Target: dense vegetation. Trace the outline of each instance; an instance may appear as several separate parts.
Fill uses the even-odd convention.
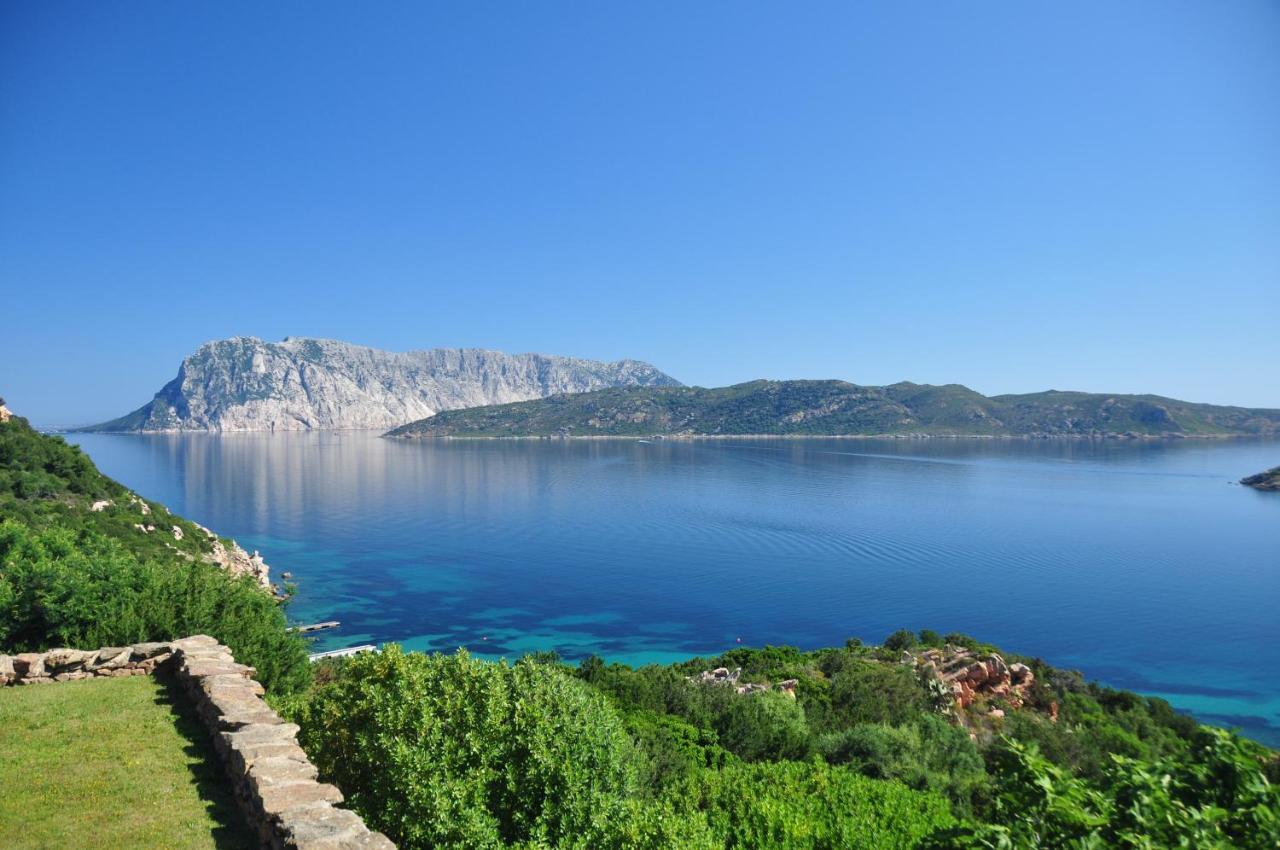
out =
[[[169,512],[163,505],[141,499],[97,471],[86,455],[60,438],[38,434],[21,417],[0,423],[0,652],[14,653],[60,645],[87,648],[208,633],[230,646],[240,659],[257,667],[264,686],[282,692],[305,686],[310,677],[304,641],[285,632],[285,615],[280,603],[251,578],[231,576],[208,559],[217,542],[198,526]]]
[[[417,848],[922,848],[1280,848],[1280,765],[1274,752],[1225,731],[1200,726],[1162,701],[1098,686],[1035,659],[1007,658],[1033,671],[1016,694],[994,690],[962,705],[925,662],[926,649],[985,659],[995,650],[964,635],[899,631],[874,648],[851,639],[844,647],[807,652],[788,647],[738,648],[715,658],[634,669],[592,657],[570,667],[551,654],[495,664],[469,657],[405,653],[392,645],[375,654],[323,663],[313,678],[302,640],[286,633],[282,606],[249,578],[236,579],[205,560],[216,543],[199,528],[101,475],[80,451],[17,420],[0,423],[0,652],[65,644],[91,647],[204,632],[216,635],[258,670],[278,707],[302,726],[301,739],[325,777],[338,783],[354,808],[406,850]],[[742,672],[730,681],[704,681],[703,672],[721,667]]]
[[[715,389],[691,387],[624,387],[515,403],[450,411],[394,429],[387,436],[406,437],[445,436],[603,436],[776,434],[781,435],[851,435],[912,434],[1012,436],[1045,435],[1223,435],[1280,433],[1280,411],[1194,404],[1156,396],[1112,395],[1052,391],[1034,394],[987,397],[960,385],[933,386],[901,383],[883,387],[860,386],[840,381],[758,381]]]
[[[870,848],[1213,847],[1274,848],[1280,840],[1280,765],[1274,752],[1222,730],[1200,726],[1162,701],[1094,685],[1033,659],[1023,659],[1037,674],[1020,708],[998,696],[959,709],[917,665],[903,662],[903,648],[944,642],[937,634],[901,632],[876,649],[852,641],[844,648],[805,652],[792,648],[736,649],[717,658],[636,669],[591,658],[569,667],[553,656],[525,658],[514,664],[481,662],[464,654],[427,656],[388,647],[382,653],[325,664],[312,691],[285,699],[280,707],[302,726],[302,741],[321,770],[343,788],[353,806],[403,848],[521,847]],[[698,673],[715,667],[742,668],[737,684],[794,682],[792,696],[775,688],[740,694],[734,686],[700,681]],[[948,635],[945,641],[988,650],[965,635]]]

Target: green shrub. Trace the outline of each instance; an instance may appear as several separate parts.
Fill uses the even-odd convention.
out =
[[[915,634],[909,630],[905,629],[899,629],[887,637],[883,643],[884,648],[895,652],[899,652],[913,648],[917,645],[917,639]]]
[[[686,805],[704,811],[713,830],[728,850],[888,850],[912,848],[925,836],[954,822],[944,799],[935,795],[913,791],[896,782],[872,780],[845,769],[813,761],[729,765],[722,771],[705,773],[700,786],[680,788],[679,795]]]
[[[11,652],[37,650],[56,645],[89,648],[154,640],[167,640],[198,633],[211,634],[231,648],[238,659],[257,668],[260,681],[272,692],[290,692],[304,687],[311,679],[305,642],[287,631],[283,608],[250,577],[232,577],[216,566],[198,562],[141,560],[116,540],[91,532],[76,533],[63,529],[34,530],[10,519],[0,523],[0,647]]]
[[[338,670],[334,680],[281,707],[303,727],[300,738],[325,777],[342,787],[352,807],[406,850],[425,847],[496,848],[525,842],[572,847],[577,838],[607,828],[598,819],[603,812],[622,817],[636,809],[623,804],[636,790],[637,753],[616,713],[598,694],[556,668],[524,660],[512,666],[475,660],[462,651],[453,656],[406,654],[393,644],[381,652],[352,659]],[[606,829],[627,831],[630,827],[614,824]],[[634,825],[640,833],[654,826]]]
[[[1159,850],[1178,848],[1239,848],[1243,850],[1271,850],[1280,845],[1280,789],[1267,780],[1261,760],[1266,756],[1261,748],[1223,731],[1205,729],[1199,743],[1180,757],[1150,763],[1116,756],[1102,778],[1094,783],[1074,777],[1041,756],[1036,748],[1005,739],[993,752],[996,796],[985,823],[973,823],[939,832],[926,843],[927,848],[1000,848],[1004,850],[1033,850],[1044,847],[1096,848],[1129,847]]]
[[[914,789],[935,791],[948,797],[960,812],[969,812],[985,798],[987,779],[982,759],[967,733],[935,715],[923,715],[915,723],[896,727],[878,724],[864,724],[823,736],[818,747],[827,760],[834,764],[843,764],[867,777],[897,780]]]

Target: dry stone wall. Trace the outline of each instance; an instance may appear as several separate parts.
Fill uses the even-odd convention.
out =
[[[0,685],[32,685],[108,676],[146,675],[158,671],[175,677],[213,739],[214,748],[249,826],[256,831],[263,850],[395,850],[394,844],[382,834],[369,830],[357,813],[335,807],[344,800],[338,787],[317,781],[318,772],[295,739],[300,727],[283,721],[262,699],[263,687],[253,679],[255,669],[236,662],[230,650],[209,636],[194,636],[167,643],[146,643],[90,651],[62,649],[0,657]]]
[[[64,648],[58,648],[39,653],[22,653],[15,655],[0,655],[0,685],[33,685],[100,677],[113,677],[149,674],[171,657],[171,644],[157,642],[118,647],[110,647],[89,651]]]

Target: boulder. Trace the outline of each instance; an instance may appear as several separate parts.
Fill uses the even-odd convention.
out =
[[[15,672],[20,678],[35,678],[43,676],[45,671],[43,653],[21,653],[13,657],[12,661]]]
[[[98,651],[96,660],[90,665],[85,665],[96,671],[116,669],[125,666],[130,663],[133,654],[132,647],[107,647]]]
[[[86,663],[91,663],[97,658],[97,652],[88,652],[80,650],[64,648],[57,648],[48,651],[45,655],[44,663],[46,671],[56,673],[80,667]]]
[[[99,500],[92,503],[90,507],[91,512],[102,512],[113,504],[111,500]]]

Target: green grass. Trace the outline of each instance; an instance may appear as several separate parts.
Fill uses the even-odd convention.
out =
[[[227,850],[256,847],[239,813],[201,727],[172,686],[147,675],[0,689],[0,729],[5,730],[0,762],[0,847],[12,850],[67,848],[171,848],[175,850]]]

